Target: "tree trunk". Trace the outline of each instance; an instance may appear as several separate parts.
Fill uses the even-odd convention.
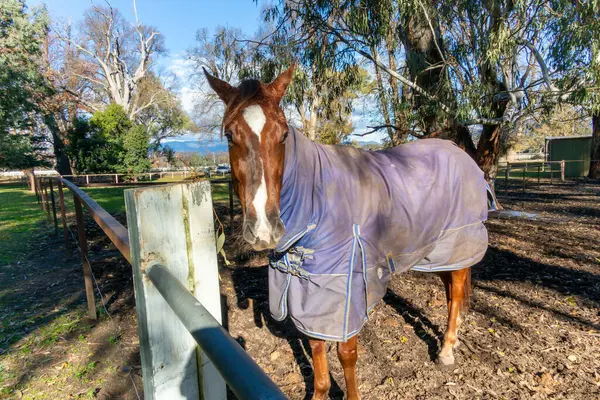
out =
[[[592,117],[592,141],[591,160],[589,173],[589,177],[595,179],[600,179],[600,112],[595,112]]]
[[[500,147],[500,137],[501,125],[484,125],[482,134],[478,144],[475,160],[484,173],[487,181],[495,179],[495,170]]]
[[[52,134],[52,138],[54,153],[56,160],[56,169],[60,175],[72,175],[71,163],[67,155],[63,136],[53,115],[44,115],[44,121],[47,127]]]
[[[387,130],[388,136],[393,147],[399,144],[395,142],[394,137],[394,131],[392,127],[391,128],[392,123],[389,112],[389,100],[386,93],[382,78],[380,69],[375,65],[376,80],[379,92],[379,100],[381,109],[385,124],[388,125]],[[377,51],[373,46],[371,50],[374,54]]]
[[[405,115],[402,111],[400,106],[402,101],[399,89],[399,85],[397,79],[388,74],[388,80],[392,93],[391,104],[393,115],[393,125],[402,128],[401,131],[397,129],[393,131],[393,141],[396,145],[406,142],[408,135],[408,124]],[[394,71],[397,71],[397,67],[395,51],[397,46],[395,38],[396,27],[395,23],[391,28],[390,32],[385,42],[387,51],[389,68]]]
[[[401,35],[406,52],[406,60],[411,80],[427,92],[437,97],[444,102],[448,99],[448,93],[442,93],[446,83],[444,78],[443,57],[439,50],[444,51],[436,20],[432,21],[434,28],[434,34],[425,16],[421,13],[416,13],[409,18]],[[427,107],[429,100],[415,91],[412,95],[414,107],[423,122],[422,130],[426,135],[443,129],[445,124],[444,118],[433,107]]]

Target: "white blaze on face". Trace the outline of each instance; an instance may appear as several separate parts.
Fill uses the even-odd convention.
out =
[[[252,204],[257,215],[257,221],[256,232],[258,239],[268,242],[270,241],[270,227],[266,215],[267,189],[264,174],[264,169],[261,168],[261,181],[253,199]],[[243,110],[243,115],[246,122],[254,133],[258,138],[259,144],[261,141],[261,133],[266,122],[266,118],[262,108],[260,105],[251,105]],[[261,160],[261,167],[262,165],[262,158]]]

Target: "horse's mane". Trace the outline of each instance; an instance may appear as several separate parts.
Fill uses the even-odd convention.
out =
[[[237,95],[232,98],[228,105],[227,103],[223,121],[222,123],[221,136],[223,135],[224,127],[232,121],[233,117],[253,99],[260,96],[261,82],[255,79],[248,79],[241,82],[237,89]],[[229,104],[233,103],[237,104],[229,111]]]

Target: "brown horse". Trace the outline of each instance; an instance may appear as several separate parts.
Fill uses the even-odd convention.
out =
[[[205,72],[210,86],[225,103],[223,129],[229,143],[229,152],[235,191],[239,197],[243,212],[243,238],[257,250],[274,249],[284,234],[285,229],[280,216],[280,199],[286,150],[286,139],[290,130],[280,103],[292,78],[293,65],[268,85],[255,80],[247,80],[235,87]],[[441,364],[451,366],[454,362],[453,349],[458,346],[457,334],[461,319],[460,315],[467,307],[470,290],[470,267],[457,270],[439,272],[445,288],[448,308],[448,324],[443,340],[443,345],[438,357]],[[338,341],[337,353],[343,368],[349,399],[359,399],[359,394],[355,368],[357,361],[357,334],[347,339]],[[313,338],[309,335],[314,367],[314,399],[326,398],[330,387],[330,377],[326,355],[326,344],[324,340]],[[302,167],[310,170],[310,164]]]

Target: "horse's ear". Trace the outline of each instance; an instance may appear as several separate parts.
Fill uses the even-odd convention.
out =
[[[223,100],[226,105],[231,98],[235,91],[235,89],[228,83],[212,75],[203,67],[204,73],[210,86],[216,93],[222,101]]]
[[[268,85],[271,96],[279,103],[281,99],[285,94],[287,88],[292,79],[294,70],[296,66],[293,63],[289,68],[278,76],[273,82]]]

